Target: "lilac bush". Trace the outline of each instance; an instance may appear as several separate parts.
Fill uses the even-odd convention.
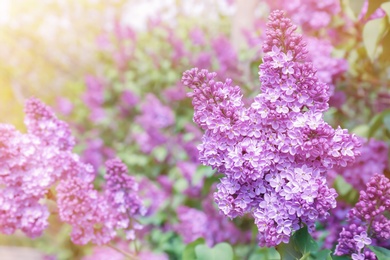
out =
[[[87,76],[65,85],[72,98],[56,98],[61,120],[43,102],[33,98],[26,102],[25,133],[10,125],[0,124],[0,231],[12,241],[26,241],[54,258],[63,259],[298,259],[390,259],[388,194],[390,118],[388,98],[388,52],[389,38],[387,5],[377,6],[372,0],[360,5],[346,1],[261,1],[248,17],[223,15],[199,18],[188,14],[184,5],[176,10],[174,22],[164,20],[164,12],[150,19],[144,31],[139,31],[116,20],[107,26],[97,40],[100,60]],[[235,23],[250,19],[257,25],[243,28],[243,39],[238,39]],[[248,1],[229,1],[229,8],[239,8]],[[367,36],[367,31],[374,34],[373,24],[378,25],[378,38]],[[264,19],[273,8],[284,8],[284,11],[271,11],[268,22]],[[214,8],[207,2],[207,14]]]

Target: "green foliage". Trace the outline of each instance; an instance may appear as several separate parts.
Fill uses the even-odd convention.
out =
[[[377,57],[377,53],[378,45],[383,38],[384,38],[386,31],[387,18],[385,16],[384,18],[371,20],[372,21],[367,22],[363,30],[363,40],[365,48],[366,48],[367,54],[371,61],[374,61]]]
[[[234,256],[234,253],[232,248],[229,244],[225,243],[220,243],[211,248],[206,245],[203,238],[199,238],[186,246],[183,252],[182,259],[185,260],[222,260],[220,259],[229,260],[233,260]]]
[[[257,248],[250,256],[248,260],[256,260],[260,259],[265,260],[276,260],[280,258],[280,256],[278,252],[273,248]]]
[[[199,245],[203,245],[205,242],[206,241],[202,238],[198,238],[198,239],[189,244],[185,247],[184,252],[183,250],[182,260],[191,260],[196,259],[195,247]]]
[[[390,129],[389,120],[390,122],[390,109],[387,109],[378,114],[373,117],[369,124],[369,128],[368,137],[369,138],[373,137],[378,130],[383,126],[384,126],[388,129]]]
[[[332,259],[330,255],[330,250],[326,250],[318,251],[319,247],[316,241],[312,238],[308,232],[307,225],[296,232],[291,236],[288,244],[282,243],[276,247],[276,248],[280,255],[282,260],[294,260],[298,259],[303,260],[327,259]]]
[[[232,247],[229,244],[225,243],[220,243],[214,246],[215,247],[210,248],[206,245],[197,245],[195,248],[196,259],[199,260],[218,260],[222,259],[227,260],[233,260],[234,254]]]
[[[375,254],[377,256],[378,260],[386,260],[390,259],[390,250],[387,249],[382,247],[374,246],[368,246]]]

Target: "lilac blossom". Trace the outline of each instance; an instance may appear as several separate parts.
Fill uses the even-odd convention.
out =
[[[74,243],[83,244],[90,242],[101,245],[107,243],[116,236],[116,230],[121,229],[125,230],[128,239],[134,238],[134,229],[139,229],[140,225],[132,222],[136,217],[143,214],[141,202],[137,195],[137,184],[132,177],[128,176],[126,166],[118,159],[107,161],[107,182],[103,192],[98,191],[92,186],[96,174],[92,166],[81,161],[78,155],[72,152],[75,142],[68,125],[56,117],[51,109],[36,99],[27,100],[25,124],[29,133],[22,134],[9,125],[0,124],[0,166],[0,181],[1,185],[0,194],[0,232],[7,234],[13,234],[18,228],[31,237],[39,237],[48,225],[49,210],[46,204],[47,200],[56,200],[59,219],[72,225],[71,239]],[[57,194],[52,193],[55,186]]]
[[[25,109],[25,124],[27,128],[27,134],[22,134],[10,125],[0,124],[0,182],[1,186],[0,193],[0,232],[7,234],[13,234],[18,228],[30,237],[39,237],[48,225],[47,219],[50,213],[44,202],[50,194],[50,188],[60,179],[66,175],[66,170],[70,165],[69,161],[77,161],[78,157],[71,153],[75,142],[68,125],[57,118],[51,109],[36,99],[32,98],[27,101]]]
[[[211,246],[221,242],[227,241],[233,244],[240,242],[243,243],[250,241],[250,232],[240,231],[231,220],[228,219],[216,209],[211,196],[207,196],[202,203],[202,211],[197,209],[184,206],[180,206],[177,211],[179,222],[175,227],[175,231],[179,233],[183,239],[185,243],[190,243],[199,238],[203,237],[208,245]]]
[[[145,212],[138,194],[138,186],[133,177],[128,175],[127,168],[119,159],[112,159],[106,162],[107,173],[106,174],[106,183],[104,187],[104,192],[100,193],[93,187],[92,179],[83,178],[79,173],[74,171],[65,179],[61,181],[57,187],[57,194],[58,198],[57,202],[60,219],[72,226],[71,238],[74,243],[83,245],[91,242],[98,245],[109,243],[116,235],[118,229],[125,230],[126,239],[131,240],[135,238],[135,231],[143,227],[133,220],[138,216],[142,216]]]
[[[375,174],[367,184],[366,190],[361,190],[359,200],[353,208],[349,211],[348,218],[348,224],[340,233],[337,246],[335,250],[335,255],[353,255],[357,260],[362,254],[366,257],[363,259],[376,259],[375,254],[369,250],[366,246],[371,244],[376,245],[388,244],[390,237],[390,221],[385,215],[390,209],[390,180],[383,175]]]
[[[320,29],[326,27],[331,22],[332,16],[338,13],[340,9],[340,5],[339,1],[335,0],[315,1],[317,0],[296,0],[292,1],[280,0],[275,0],[273,1],[266,1],[272,9],[282,9],[286,11],[288,15],[294,23],[299,25],[303,27],[307,31],[311,31]]]
[[[256,96],[252,105],[247,108],[243,104],[240,88],[232,85],[232,81],[228,79],[222,82],[216,80],[217,74],[195,68],[185,72],[182,79],[184,85],[194,90],[190,94],[195,111],[193,120],[205,131],[202,142],[198,147],[200,154],[200,160],[203,164],[211,166],[224,175],[217,187],[215,199],[221,211],[231,219],[248,213],[252,214],[259,229],[259,246],[274,246],[287,241],[291,234],[305,223],[313,232],[315,220],[328,218],[328,211],[336,206],[336,192],[326,185],[325,172],[335,166],[347,166],[359,153],[356,148],[360,146],[359,140],[340,127],[335,130],[323,120],[322,113],[327,110],[329,97],[328,86],[317,78],[312,63],[308,62],[308,53],[301,35],[294,33],[296,27],[279,11],[273,11],[270,16],[263,46],[264,57],[259,72],[261,84],[261,93]],[[293,90],[283,87],[287,84],[294,84]],[[261,193],[257,188],[261,184]]]

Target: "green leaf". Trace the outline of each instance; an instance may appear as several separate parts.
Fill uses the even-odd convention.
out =
[[[205,240],[202,238],[198,238],[198,239],[187,245],[184,250],[182,256],[182,260],[194,260],[196,259],[195,248],[196,246],[201,245],[205,243]]]
[[[168,153],[166,148],[162,146],[159,146],[155,147],[152,151],[152,155],[158,160],[156,161],[163,162],[166,158]]]
[[[282,243],[276,247],[276,248],[280,255],[283,260],[309,259],[311,253],[318,251],[319,247],[315,240],[312,238],[308,232],[307,225],[296,232],[291,236],[288,244]]]
[[[355,17],[358,17],[362,9],[364,2],[364,0],[350,0],[348,4],[349,4],[350,8],[353,12]]]
[[[383,118],[383,123],[386,128],[386,129],[390,131],[390,113],[386,114],[385,114]]]
[[[291,236],[289,243],[288,244],[282,243],[277,246],[276,245],[276,250],[279,252],[281,259],[286,260],[293,260],[300,259],[303,255],[296,247],[295,240],[294,242]]]
[[[384,18],[372,20],[366,23],[363,29],[363,41],[367,54],[371,61],[374,61],[376,57],[377,48],[378,44],[383,37],[386,30],[387,19],[385,16]]]
[[[358,126],[352,129],[351,132],[356,134],[357,135],[362,137],[366,137],[367,139],[369,131],[369,126],[367,125],[358,125]]]
[[[306,226],[295,232],[293,236],[296,241],[297,247],[303,254],[310,252],[316,251],[319,249],[318,245],[308,232],[307,226]]]
[[[326,249],[315,253],[311,253],[311,254],[308,259],[311,260],[332,260],[331,254],[331,250]]]
[[[368,7],[367,11],[365,15],[365,18],[369,18],[383,3],[388,2],[388,0],[369,0]]]
[[[387,109],[376,115],[373,118],[370,122],[369,125],[369,129],[368,138],[371,138],[376,132],[384,123],[384,118],[390,116],[390,109]]]
[[[250,254],[250,256],[248,260],[256,260],[260,259],[265,260],[272,260],[279,259],[279,253],[273,247],[271,248],[264,247],[262,248],[257,248],[254,252]]]
[[[345,181],[343,177],[339,175],[340,176],[337,176],[334,182],[334,186],[336,190],[339,195],[344,196],[350,192],[353,188],[350,184]]]
[[[377,256],[378,260],[386,260],[390,259],[390,250],[387,249],[382,247],[374,246],[368,246],[375,254]]]
[[[197,245],[195,248],[196,259],[199,260],[233,260],[234,253],[232,248],[229,244],[225,243],[220,243],[211,248],[210,248],[206,245]]]

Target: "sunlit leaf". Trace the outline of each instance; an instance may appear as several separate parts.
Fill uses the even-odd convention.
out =
[[[386,29],[387,19],[385,16],[384,18],[371,20],[372,21],[367,22],[363,30],[363,39],[364,45],[366,49],[368,57],[372,60],[371,61],[375,60],[378,44],[383,37]]]
[[[233,260],[234,253],[232,248],[229,244],[225,243],[220,243],[211,248],[210,248],[206,245],[197,245],[195,248],[196,259],[199,260],[222,260],[220,259],[229,260]]]

